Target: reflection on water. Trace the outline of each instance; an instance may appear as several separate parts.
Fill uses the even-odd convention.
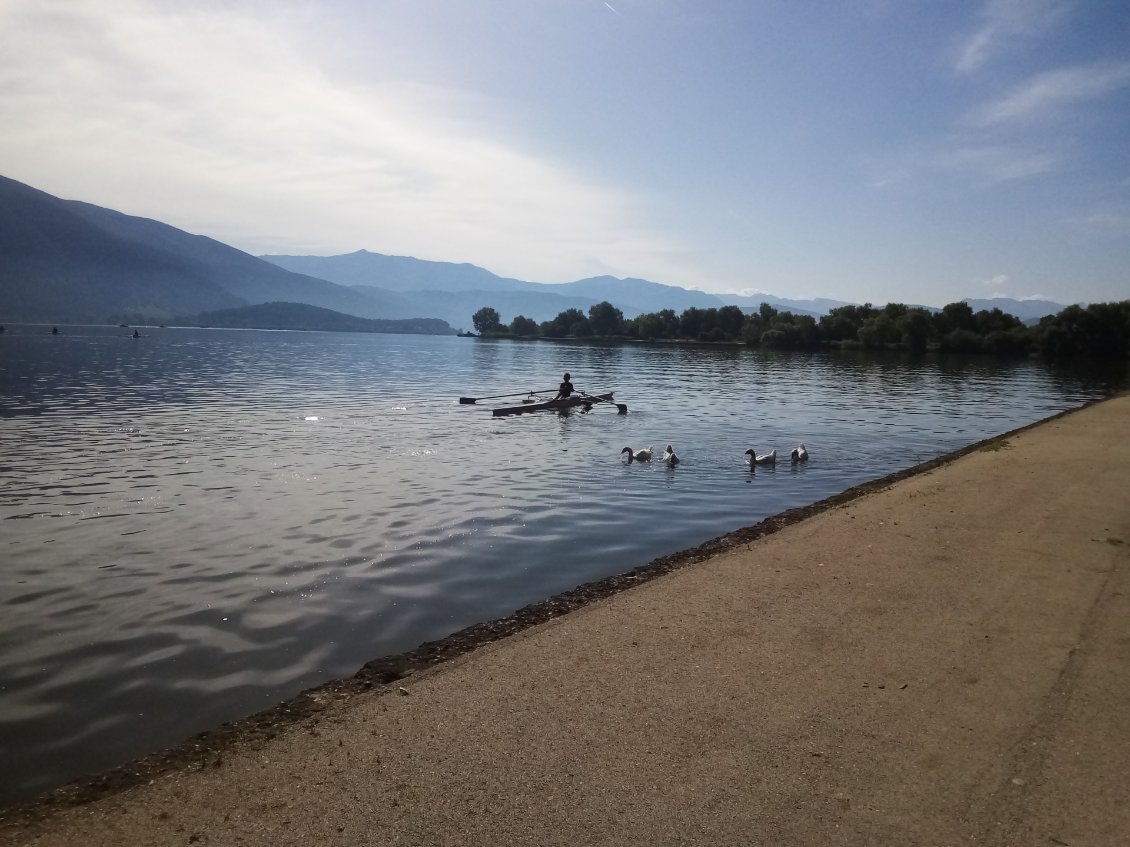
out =
[[[126,329],[103,327],[8,327],[0,342],[0,751],[6,766],[0,802],[8,802],[81,773],[106,767],[266,706],[324,679],[350,674],[370,658],[406,649],[585,582],[608,575],[1105,394],[1124,376],[1050,370],[1038,363],[837,354],[772,354],[731,348],[507,342],[411,336],[151,329],[135,341]],[[597,406],[590,414],[491,417],[488,405],[458,405],[455,397],[554,388],[566,369],[584,392],[614,390],[631,414]],[[812,451],[809,464],[749,470],[745,449],[786,452],[801,441]],[[673,443],[682,460],[678,468],[622,462],[620,450]]]

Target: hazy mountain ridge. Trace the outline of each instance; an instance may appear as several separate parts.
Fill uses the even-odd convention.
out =
[[[352,314],[372,310],[372,299],[327,281],[287,271],[206,236],[194,235],[157,221],[124,214],[78,201],[64,200],[0,176],[0,289],[5,319],[61,321],[72,320],[105,321],[110,314],[145,314],[155,319],[279,300],[299,301]]]
[[[522,291],[472,290],[459,291],[443,290],[423,290],[416,292],[395,295],[418,313],[423,309],[459,329],[469,329],[473,326],[472,317],[481,307],[488,306],[496,309],[508,322],[519,314],[540,322],[550,320],[561,312],[574,307],[586,313],[597,301],[590,298],[570,297],[558,294]],[[381,290],[358,285],[354,290],[367,294]],[[626,306],[625,314],[632,317],[639,312]]]
[[[607,296],[594,297],[570,288],[574,283],[559,285],[530,282],[500,277],[478,266],[387,255],[361,250],[352,253],[329,256],[266,255],[259,258],[289,270],[302,272],[346,286],[372,297],[380,296],[387,300],[387,292],[399,298],[400,308],[419,311],[423,309],[457,327],[470,329],[472,315],[485,305],[494,308],[508,321],[520,314],[537,321],[549,320],[566,309],[577,308],[585,312],[596,303],[607,298],[631,318],[643,311],[619,297],[619,291]]]
[[[276,302],[302,303],[361,318],[378,320],[439,319],[458,329],[470,328],[472,314],[485,305],[496,309],[507,323],[519,314],[541,323],[572,307],[585,312],[596,303],[608,300],[630,318],[646,312],[735,305],[750,313],[766,303],[780,310],[819,317],[845,302],[826,299],[796,300],[764,294],[713,294],[640,279],[599,276],[556,285],[501,277],[475,265],[432,261],[360,251],[337,256],[254,256],[205,236],[191,234],[155,220],[132,216],[79,201],[64,200],[5,177],[0,177],[0,321],[105,322],[118,314],[164,322],[171,318]],[[1048,300],[967,299],[974,310],[997,308],[1029,321],[1063,310],[1063,305]]]
[[[434,281],[438,278],[444,279],[443,290],[455,291],[476,290],[495,290],[502,291],[519,290],[531,283],[500,277],[483,268],[466,263],[459,264],[375,253],[363,249],[350,253],[327,257],[304,255],[264,255],[259,258],[291,271],[305,274],[350,287],[363,286],[373,287],[401,293],[435,289]]]
[[[845,302],[830,300],[792,300],[765,295],[751,297],[734,294],[713,294],[636,278],[601,276],[564,283],[550,284],[503,278],[476,266],[392,256],[362,250],[333,256],[264,255],[260,258],[285,268],[354,287],[376,287],[402,294],[418,307],[443,308],[442,317],[454,326],[470,326],[470,316],[482,306],[494,307],[507,322],[520,314],[537,321],[550,320],[566,308],[578,308],[585,313],[592,304],[609,301],[630,318],[643,313],[671,309],[679,313],[689,308],[717,308],[734,304],[746,311],[757,310],[762,302],[800,314],[820,315]],[[434,292],[446,292],[456,295],[445,302],[437,303]],[[483,295],[480,303],[468,299],[477,292]]]
[[[174,323],[181,325],[232,328],[252,328],[290,330],[352,332],[431,334],[452,335],[456,331],[440,319],[424,318],[398,320],[366,319],[303,303],[281,302],[270,302],[254,305],[202,313],[198,315],[172,319]]]

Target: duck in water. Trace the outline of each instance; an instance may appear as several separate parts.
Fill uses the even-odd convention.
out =
[[[642,449],[638,451],[633,451],[631,447],[626,447],[621,451],[621,455],[627,452],[629,465],[633,461],[642,462],[651,460],[652,456],[652,447]]]

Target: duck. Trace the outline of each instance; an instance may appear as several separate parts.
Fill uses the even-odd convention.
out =
[[[798,447],[792,450],[790,455],[792,463],[807,461],[809,457],[808,451],[802,442]]]
[[[673,467],[677,465],[681,460],[673,450],[672,445],[668,444],[665,449],[663,460],[668,466]]]
[[[637,461],[642,462],[651,460],[652,456],[652,447],[648,447],[634,452],[631,447],[624,447],[620,454],[628,453],[628,462]]]
[[[758,455],[754,449],[751,448],[744,452],[750,457],[750,464],[773,464],[776,462],[777,454],[776,448],[767,454]]]

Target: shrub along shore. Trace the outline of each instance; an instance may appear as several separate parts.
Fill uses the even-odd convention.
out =
[[[1030,325],[999,309],[975,311],[965,302],[952,303],[936,311],[893,302],[879,309],[868,304],[837,307],[818,319],[811,315],[783,312],[763,302],[758,311],[748,313],[735,306],[705,309],[692,307],[679,314],[669,309],[628,318],[607,300],[591,306],[587,315],[573,307],[540,324],[519,314],[505,326],[497,310],[486,305],[472,316],[475,328],[483,336],[526,338],[597,338],[651,341],[666,340],[740,344],[771,349],[809,349],[829,346],[992,354],[1006,356],[1042,355],[1052,358],[1080,357],[1124,360],[1130,358],[1130,300],[1070,307]]]

